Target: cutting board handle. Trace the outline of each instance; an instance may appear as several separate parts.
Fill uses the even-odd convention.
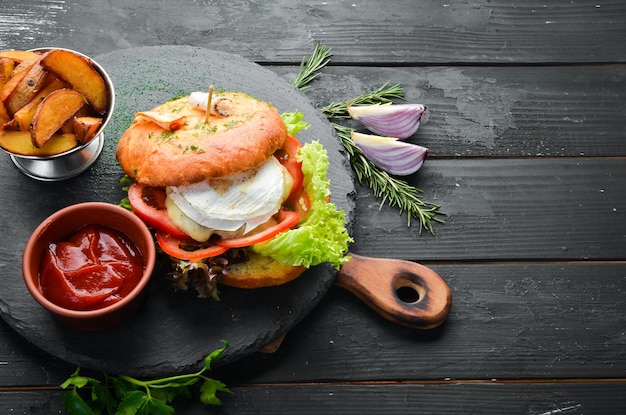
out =
[[[451,306],[451,290],[443,278],[433,270],[420,264],[406,260],[375,258],[362,256],[350,253],[351,259],[341,267],[335,284],[346,289],[354,294],[382,316],[395,323],[405,327],[417,329],[429,329],[439,326],[447,319]],[[415,298],[403,299],[403,291],[413,292]]]

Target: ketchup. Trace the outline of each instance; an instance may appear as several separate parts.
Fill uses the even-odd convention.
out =
[[[140,251],[129,237],[117,230],[101,225],[88,225],[78,230],[63,241],[50,243],[44,254],[40,269],[39,281],[43,294],[51,301],[59,306],[74,310],[93,310],[108,306],[124,298],[137,285],[143,274],[143,262]]]

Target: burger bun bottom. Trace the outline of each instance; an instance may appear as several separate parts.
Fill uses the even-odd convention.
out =
[[[239,288],[259,288],[284,284],[297,278],[307,269],[303,266],[293,266],[280,263],[268,257],[261,256],[249,251],[249,260],[245,262],[229,265],[228,273],[222,276],[220,283],[224,285]]]

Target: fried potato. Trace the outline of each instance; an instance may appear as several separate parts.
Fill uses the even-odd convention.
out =
[[[15,67],[15,63],[12,59],[5,57],[0,57],[0,87],[1,89],[10,78]]]
[[[84,116],[86,117],[77,117],[73,118],[72,123],[73,130],[80,144],[84,144],[88,142],[95,136],[98,129],[103,122],[103,118]]]
[[[0,52],[0,58],[7,58],[15,62],[19,63],[23,61],[28,60],[39,57],[38,53],[28,51],[18,50],[5,50]]]
[[[43,100],[51,93],[59,89],[66,88],[66,84],[62,81],[56,78],[54,78],[49,84],[42,89],[32,98],[30,102],[17,111],[13,116],[17,124],[18,129],[25,131],[30,130],[32,122],[38,107]]]
[[[66,50],[53,50],[44,54],[41,60],[41,65],[46,69],[65,81],[74,89],[83,94],[89,103],[98,113],[103,114],[106,110],[108,100],[105,82],[101,75],[94,69],[88,59]]]
[[[0,103],[0,129],[4,129],[3,127],[7,122],[11,121],[11,118],[7,111],[5,106],[3,102],[1,100]]]
[[[33,156],[52,156],[89,142],[103,125],[109,103],[109,98],[106,83],[90,59],[72,51],[54,49],[49,51],[30,51],[10,50],[0,51],[0,147],[15,154]]]
[[[58,132],[61,133],[68,133],[77,134],[74,130],[74,124],[73,122],[74,118],[85,117],[94,117],[98,118],[98,114],[95,112],[91,106],[86,104],[75,113],[61,128]]]
[[[52,135],[45,145],[39,148],[35,147],[32,143],[29,131],[10,131],[0,130],[0,147],[11,153],[26,156],[49,156],[62,153],[70,150],[78,145],[78,141],[75,134],[56,134]]]
[[[24,61],[17,65],[13,71],[9,79],[5,83],[0,90],[0,100],[6,103],[7,99],[11,96],[19,84],[26,75],[31,68],[38,62],[39,58],[30,60]]]
[[[49,94],[41,103],[38,107],[32,123],[31,135],[32,145],[37,148],[41,148],[52,136],[56,132],[85,104],[83,96],[80,92],[72,89],[59,89]]]
[[[13,114],[30,102],[35,95],[40,91],[47,81],[48,73],[42,66],[35,62],[16,85],[10,96],[7,97],[5,104],[9,113]]]

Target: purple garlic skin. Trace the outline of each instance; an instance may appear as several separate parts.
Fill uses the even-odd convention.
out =
[[[426,112],[427,106],[420,104],[398,104],[386,103],[363,106],[352,106],[347,108],[349,115],[354,119],[359,121],[370,131],[381,136],[397,138],[403,140],[414,135],[420,126],[422,115]]]

